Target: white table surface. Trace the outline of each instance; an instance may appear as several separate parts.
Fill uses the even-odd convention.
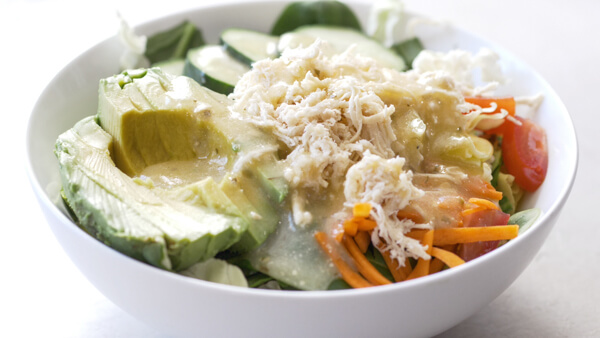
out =
[[[0,190],[1,232],[0,249],[3,267],[0,277],[0,335],[8,337],[158,337],[165,336],[122,311],[104,297],[82,276],[62,250],[50,231],[34,198],[25,173],[24,136],[29,114],[38,96],[52,77],[74,57],[101,40],[115,34],[117,25],[115,14],[118,10],[132,25],[208,1],[170,0],[148,9],[141,1],[114,0],[97,2],[46,0],[14,1],[0,0],[0,109],[1,181]],[[409,10],[454,23],[500,44],[534,67],[557,91],[570,111],[578,134],[580,157],[578,175],[571,195],[554,230],[533,262],[511,287],[489,305],[464,322],[444,333],[439,337],[600,337],[600,221],[592,213],[598,201],[600,157],[596,152],[600,119],[600,19],[600,1],[586,0],[560,1],[526,1],[516,0],[494,1],[452,1],[412,0],[404,2]]]

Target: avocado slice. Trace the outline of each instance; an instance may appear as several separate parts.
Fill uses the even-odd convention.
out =
[[[273,135],[250,123],[235,116],[228,108],[232,102],[227,96],[215,92],[200,85],[192,79],[184,76],[173,76],[163,73],[158,67],[145,70],[127,71],[100,81],[98,116],[100,125],[114,138],[113,160],[120,169],[132,177],[140,174],[148,166],[162,162],[203,158],[208,160],[219,159],[227,162],[226,170],[239,172],[243,168],[256,165],[259,160],[264,162],[264,167],[257,169],[271,176],[277,175],[270,167],[276,168],[278,143]],[[284,196],[287,192],[287,185],[277,182],[271,189],[281,190],[275,193]]]
[[[134,212],[96,181],[103,180],[109,184],[118,178],[111,175],[103,169],[113,167],[110,159],[109,150],[112,146],[111,137],[98,127],[94,126],[95,120],[90,117],[79,122],[70,130],[59,136],[56,145],[55,153],[58,159],[63,189],[62,193],[70,211],[76,218],[78,223],[83,229],[103,242],[136,259],[146,261],[161,268],[170,269],[172,265],[166,250],[166,243],[162,232],[152,225],[142,226],[135,219],[143,215]],[[114,211],[109,213],[101,212],[98,203]],[[95,165],[98,169],[89,170],[87,163]]]
[[[277,143],[273,136],[259,128],[233,116],[228,107],[231,103],[227,97],[204,88],[190,78],[165,74],[157,68],[124,72],[100,81],[98,115],[81,121],[57,139],[55,154],[59,160],[65,202],[80,226],[101,241],[130,256],[165,269],[180,271],[230,248],[235,253],[245,252],[259,246],[277,227],[279,216],[277,205],[285,199],[287,187],[278,164]],[[176,168],[186,161],[198,161],[202,164],[217,162],[222,165],[223,174],[218,177],[206,176],[194,182],[165,187],[158,186],[142,173],[151,166],[169,164]],[[194,170],[192,165],[184,170]]]
[[[272,134],[234,115],[228,108],[233,103],[227,97],[202,86],[190,78],[183,76],[174,77],[164,73],[158,67],[145,70],[128,71],[101,81],[98,116],[100,123],[114,138],[113,158],[117,166],[127,174],[134,177],[144,173],[145,169],[157,163],[192,160],[202,158],[205,163],[215,162],[224,163],[223,180],[211,189],[206,189],[207,182],[176,187],[178,191],[170,194],[188,195],[183,200],[201,203],[221,213],[231,214],[232,207],[236,209],[235,216],[240,217],[248,224],[248,230],[232,248],[235,253],[246,252],[260,245],[276,229],[279,218],[278,205],[283,202],[288,192],[288,186],[283,176],[277,153],[279,144]],[[219,189],[223,195],[214,190]]]
[[[147,167],[154,164],[170,161],[182,161],[203,158],[209,160],[215,157],[230,159],[235,155],[230,143],[222,133],[223,129],[215,126],[214,121],[218,119],[213,116],[213,101],[205,102],[201,87],[192,80],[184,77],[172,77],[164,73],[158,68],[147,70],[127,71],[100,81],[98,115],[100,124],[114,139],[114,151],[112,155],[117,167],[132,177],[140,174]],[[221,108],[215,111],[221,113]]]
[[[262,244],[277,228],[280,216],[279,209],[276,204],[273,204],[258,183],[259,181],[254,175],[254,171],[248,170],[235,176],[231,175],[224,178],[220,183],[219,187],[232,201],[239,209],[243,217],[249,224],[248,230],[245,232],[240,240],[232,246],[231,251],[235,253],[244,253],[253,250]]]
[[[207,207],[194,205],[177,200],[165,198],[157,190],[138,184],[115,166],[110,156],[113,145],[111,136],[98,125],[95,117],[88,117],[79,122],[71,129],[59,136],[56,145],[55,153],[58,158],[64,195],[80,226],[106,244],[134,258],[144,261],[161,268],[179,271],[185,269],[198,262],[210,258],[238,241],[247,228],[247,224],[239,217],[218,213]]]
[[[228,175],[218,184],[212,177],[178,188],[162,192],[168,198],[199,206],[206,206],[220,213],[241,218],[249,228],[229,250],[235,254],[248,252],[262,244],[277,227],[280,213],[271,199],[279,194],[272,196],[265,194],[265,189],[262,185],[264,178],[253,176],[259,171],[255,170],[247,170],[236,175]]]

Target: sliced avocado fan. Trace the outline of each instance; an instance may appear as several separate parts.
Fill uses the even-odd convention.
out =
[[[110,157],[111,137],[98,126],[94,117],[88,117],[78,123],[70,130],[60,136],[56,146],[56,154],[59,160],[63,190],[68,204],[75,214],[80,226],[103,242],[127,255],[165,269],[182,270],[195,263],[212,257],[238,240],[248,226],[241,218],[218,213],[206,207],[194,206],[175,200],[163,198],[147,187],[136,183],[116,167]]]
[[[287,186],[278,167],[277,144],[272,135],[231,115],[227,97],[208,90],[188,77],[172,77],[155,68],[124,72],[100,81],[98,116],[84,119],[57,139],[55,154],[59,160],[65,200],[82,228],[105,243],[130,256],[162,268],[178,271],[212,257],[226,249],[240,254],[256,248],[276,229],[279,218],[278,204],[287,196]],[[167,188],[156,186],[142,175],[149,166],[172,161],[199,161],[203,163],[220,162],[224,173],[218,177],[206,176],[196,181]]]

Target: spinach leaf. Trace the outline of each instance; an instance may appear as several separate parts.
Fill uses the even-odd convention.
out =
[[[188,21],[185,21],[180,24],[170,29],[158,33],[149,37],[147,41],[145,55],[152,64],[157,62],[175,59],[181,59],[185,58],[188,50],[192,48],[204,45],[205,43],[202,33],[196,26]]]
[[[391,48],[395,51],[395,52],[403,58],[407,66],[407,70],[412,69],[412,64],[414,60],[421,51],[425,49],[421,41],[416,37],[394,44]]]
[[[300,1],[289,4],[282,12],[272,28],[271,35],[280,35],[305,25],[325,25],[352,28],[362,32],[361,24],[351,9],[343,3],[338,1]]]

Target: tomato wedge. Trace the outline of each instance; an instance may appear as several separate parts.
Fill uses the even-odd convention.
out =
[[[495,209],[487,209],[474,212],[464,217],[463,221],[464,227],[478,227],[502,225],[507,225],[510,215]],[[459,246],[457,253],[465,262],[474,259],[491,251],[497,248],[499,244],[499,241],[487,241],[483,242],[465,243]]]
[[[504,135],[502,143],[502,150],[504,165],[508,173],[515,177],[515,182],[526,191],[533,192],[538,189],[543,182],[546,176],[548,165],[548,155],[546,133],[542,128],[530,120],[519,117],[514,117],[522,124],[510,123],[503,124],[504,131]]]

